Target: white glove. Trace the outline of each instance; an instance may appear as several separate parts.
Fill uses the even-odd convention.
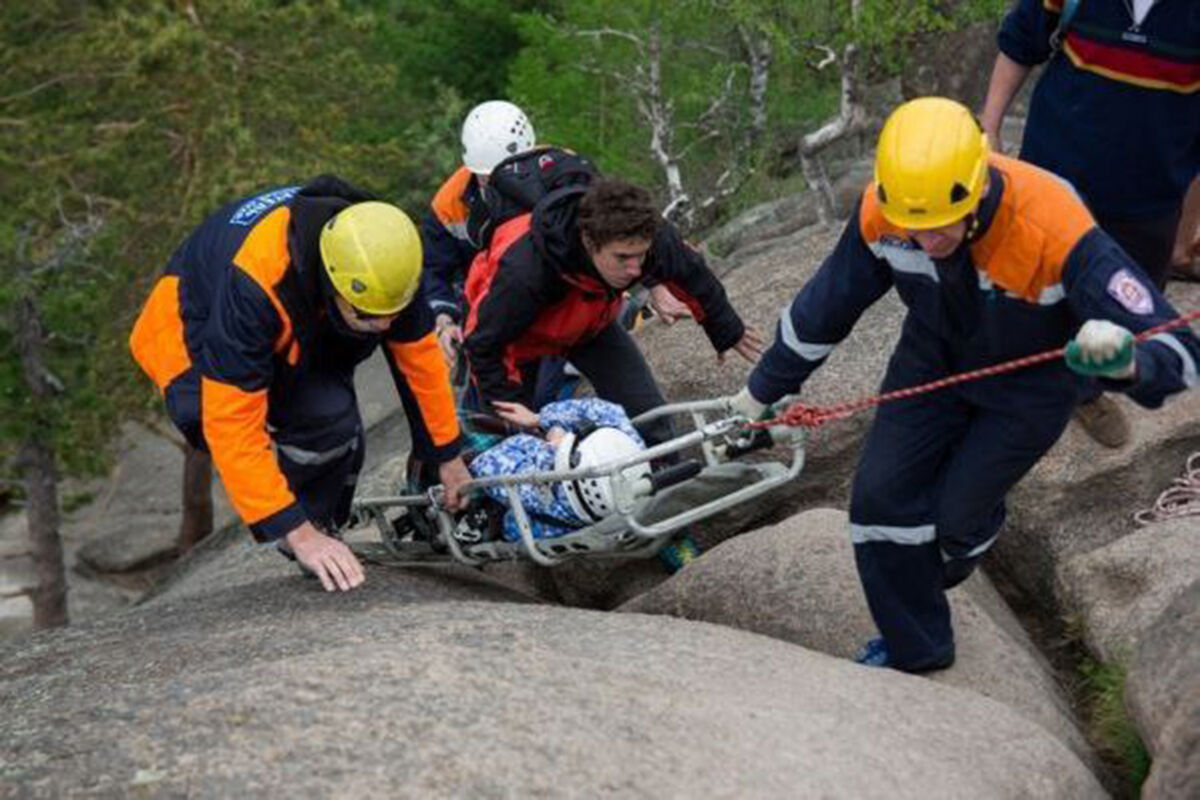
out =
[[[760,402],[751,395],[747,386],[738,393],[726,399],[732,413],[746,418],[752,421],[758,421],[769,406]]]
[[[1136,361],[1134,357],[1134,338],[1132,333],[1124,327],[1103,319],[1093,319],[1085,322],[1074,339],[1067,345],[1066,358],[1068,366],[1080,374],[1097,375],[1111,379],[1122,380],[1133,378],[1136,371]]]

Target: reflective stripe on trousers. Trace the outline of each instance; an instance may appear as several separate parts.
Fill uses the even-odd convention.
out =
[[[303,466],[317,466],[327,464],[355,451],[358,446],[359,437],[356,433],[355,437],[333,448],[322,451],[307,450],[293,445],[277,444],[278,451],[293,463]]]

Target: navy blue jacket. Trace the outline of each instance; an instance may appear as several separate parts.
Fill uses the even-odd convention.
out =
[[[1082,0],[1057,52],[1049,42],[1058,24],[1062,0],[1019,0],[1003,22],[998,38],[1000,51],[1019,64],[1030,66],[1048,62],[1032,96],[1020,157],[1065,177],[1078,189],[1094,212],[1102,218],[1133,220],[1165,217],[1177,209],[1200,166],[1200,3],[1195,0],[1160,0],[1151,8],[1140,28],[1134,28],[1125,0]]]

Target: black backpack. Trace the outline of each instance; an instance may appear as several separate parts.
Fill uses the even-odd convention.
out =
[[[600,174],[592,160],[566,149],[548,146],[538,148],[515,155],[501,162],[493,171],[488,186],[480,191],[484,202],[472,206],[468,224],[468,236],[473,245],[480,250],[487,248],[496,229],[506,222],[520,215],[534,211],[538,206],[552,202],[565,191],[590,184]]]

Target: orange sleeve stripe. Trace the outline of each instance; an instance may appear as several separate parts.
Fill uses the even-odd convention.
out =
[[[457,227],[465,226],[469,215],[469,208],[463,200],[463,196],[472,177],[472,173],[465,167],[460,167],[447,179],[439,189],[432,200],[431,207],[434,214],[443,225],[454,232]]]
[[[201,386],[203,432],[226,490],[235,509],[247,524],[253,524],[278,512],[295,502],[295,497],[278,465],[266,426],[268,405],[266,389],[248,393],[228,384],[202,377]]]
[[[162,277],[155,286],[136,322],[130,336],[130,349],[134,359],[162,392],[175,379],[191,366],[191,360],[186,347],[179,298],[179,276],[169,275]]]
[[[287,242],[287,235],[291,209],[281,205],[256,224],[247,236],[233,259],[233,263],[254,281],[266,294],[280,318],[282,325],[274,346],[275,353],[286,353],[287,361],[293,365],[298,362],[299,350],[292,338],[292,323],[275,290],[290,264],[290,254]]]
[[[440,447],[452,443],[460,434],[454,398],[450,382],[449,370],[434,334],[430,334],[414,342],[388,342],[388,349],[397,366],[404,375],[420,409],[424,423],[435,446]]]

